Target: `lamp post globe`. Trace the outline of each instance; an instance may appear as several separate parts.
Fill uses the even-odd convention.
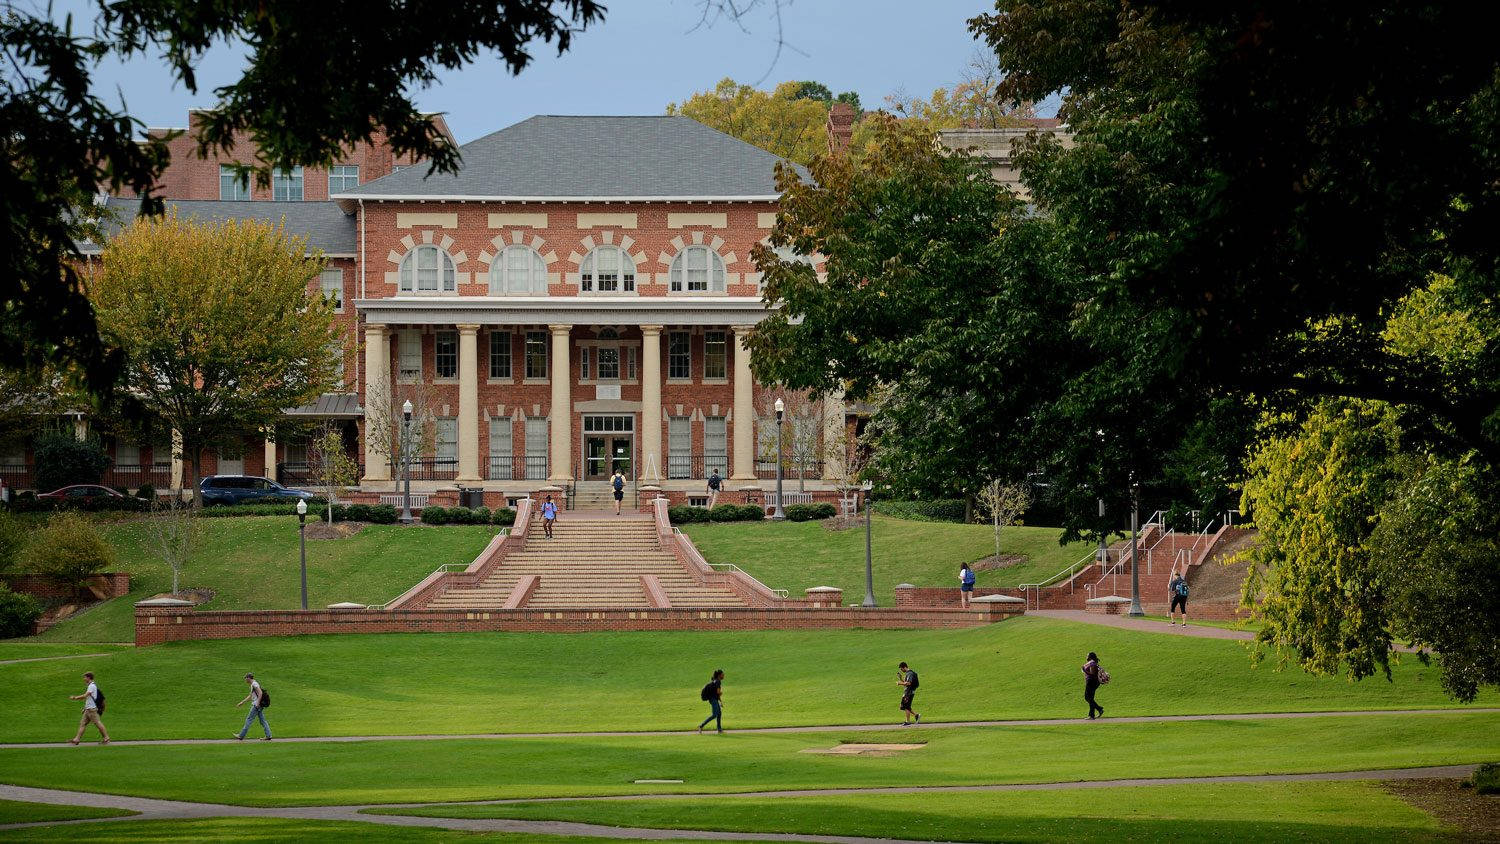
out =
[[[299,522],[300,562],[301,602],[301,608],[307,611],[308,605],[306,558],[306,549],[305,530],[307,510],[307,504],[305,499],[299,498],[295,507]]]
[[[413,404],[408,398],[402,404],[403,422],[402,432],[400,437],[401,449],[400,459],[402,467],[403,487],[403,504],[400,522],[406,526],[413,522],[410,506],[410,429],[413,410]]]
[[[771,519],[777,521],[786,520],[783,503],[782,427],[785,405],[781,397],[776,397],[774,404],[774,408],[776,420],[777,448],[777,459],[775,483],[776,487],[776,500]]]

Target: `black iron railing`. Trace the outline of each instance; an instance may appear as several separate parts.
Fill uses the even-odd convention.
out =
[[[277,464],[275,477],[270,478],[285,486],[295,487],[300,486],[317,485],[321,483],[317,468],[307,463],[296,462]],[[355,472],[356,484],[360,478],[364,477],[365,465],[357,463]],[[413,479],[417,477],[414,472]]]
[[[814,460],[799,461],[787,456],[782,463],[782,479],[817,479],[822,477],[824,465],[822,461]],[[776,460],[758,460],[754,464],[754,471],[757,478],[763,480],[774,480],[776,476]]]
[[[122,487],[137,489],[148,483],[158,489],[168,489],[171,483],[171,468],[163,468],[150,464],[134,464],[116,463],[103,474],[103,484],[112,487]]]
[[[5,486],[11,489],[29,489],[33,483],[33,466],[21,464],[0,464],[0,479],[4,480]]]
[[[548,478],[549,467],[547,455],[530,456],[520,455],[511,456],[490,456],[485,477],[490,480],[544,480]]]
[[[727,454],[669,454],[666,460],[666,477],[671,480],[692,479],[706,479],[716,468],[721,477],[727,478],[729,474],[729,463]]]

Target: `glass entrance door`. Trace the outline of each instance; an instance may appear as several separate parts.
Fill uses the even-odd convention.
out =
[[[632,479],[632,446],[633,438],[629,436],[616,436],[611,439],[611,447],[610,451],[611,459],[610,475],[617,471],[624,475],[627,480]]]
[[[602,480],[610,477],[609,462],[609,438],[601,436],[587,436],[585,440],[585,478],[591,480]]]

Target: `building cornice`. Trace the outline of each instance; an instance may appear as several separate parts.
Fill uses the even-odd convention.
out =
[[[357,300],[354,306],[370,325],[412,324],[453,324],[460,322],[489,325],[585,324],[755,325],[773,310],[756,298],[704,297],[684,301],[661,297],[465,297],[455,298],[398,297]]]

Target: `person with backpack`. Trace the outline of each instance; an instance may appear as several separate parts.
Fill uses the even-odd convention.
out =
[[[1095,695],[1098,687],[1109,680],[1109,674],[1102,670],[1096,653],[1089,652],[1085,663],[1081,669],[1086,679],[1085,692],[1084,696],[1089,705],[1088,719],[1092,720],[1104,714],[1104,708],[1096,702]]]
[[[1185,571],[1176,574],[1175,572],[1169,585],[1170,604],[1169,609],[1169,624],[1176,624],[1172,617],[1180,605],[1182,618],[1182,626],[1187,627],[1187,604],[1189,593],[1189,588]]]
[[[91,722],[98,730],[101,737],[101,745],[110,744],[110,739],[101,717],[105,707],[105,697],[95,684],[93,672],[86,672],[82,675],[86,682],[86,688],[83,694],[70,696],[70,700],[83,700],[82,714],[77,733],[69,742],[73,745],[79,745],[86,728]]]
[[[716,506],[718,494],[720,493],[722,486],[722,479],[718,469],[714,467],[707,481],[707,491],[710,497],[709,504],[710,509]]]
[[[698,726],[698,732],[702,733],[704,727],[711,721],[716,722],[717,730],[721,735],[724,731],[722,727],[722,684],[724,677],[724,673],[722,669],[713,671],[710,682],[703,687],[700,694],[702,700],[709,702],[711,709],[710,715]]]
[[[620,515],[626,480],[624,475],[617,469],[611,478],[611,483],[613,494],[616,515]]]
[[[544,534],[546,538],[550,539],[554,538],[553,534],[554,524],[557,518],[557,508],[550,495],[547,495],[544,503],[541,508],[541,513],[543,524]]]
[[[234,735],[235,739],[240,740],[244,739],[253,722],[258,720],[264,732],[263,740],[272,740],[272,735],[263,711],[270,706],[270,695],[265,691],[251,673],[247,673],[243,678],[249,685],[249,694],[235,706],[241,706],[248,702],[251,706],[241,731]]]
[[[967,609],[970,607],[970,602],[975,583],[975,570],[967,563],[962,563],[959,575],[961,583],[961,600],[962,608]]]
[[[898,684],[904,688],[900,704],[905,720],[902,725],[907,726],[920,723],[920,715],[913,710],[913,699],[915,691],[919,688],[919,680],[917,672],[909,668],[908,664],[903,661],[898,665]]]

